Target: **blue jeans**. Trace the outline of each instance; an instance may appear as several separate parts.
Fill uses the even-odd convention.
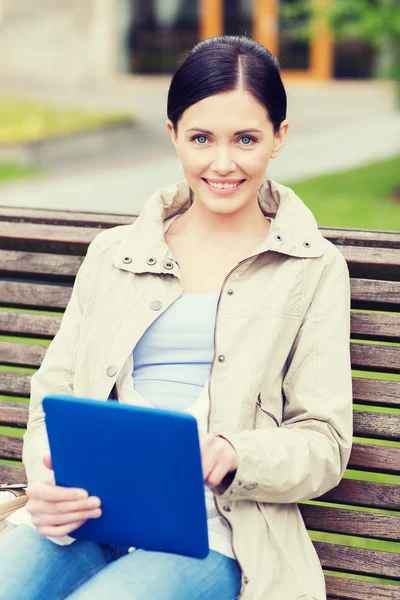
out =
[[[139,549],[129,553],[128,548],[89,541],[78,540],[67,546],[59,546],[41,535],[28,525],[19,525],[0,537],[0,600],[60,600],[68,597],[73,600],[185,600],[234,600],[239,595],[241,584],[241,571],[237,561],[211,550],[206,559],[197,559],[166,553],[145,551]]]

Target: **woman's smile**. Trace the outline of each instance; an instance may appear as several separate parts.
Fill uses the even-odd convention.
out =
[[[221,180],[214,179],[210,179],[202,178],[207,188],[214,194],[220,196],[225,196],[232,195],[240,189],[238,188],[242,188],[246,180],[244,179],[235,180],[233,179],[219,179]]]

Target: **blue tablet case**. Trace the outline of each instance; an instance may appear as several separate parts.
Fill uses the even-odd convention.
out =
[[[82,488],[101,499],[102,516],[89,520],[70,534],[74,538],[184,555],[204,559],[209,552],[206,508],[197,423],[195,418],[189,414],[69,396],[51,395],[42,399],[56,485]]]

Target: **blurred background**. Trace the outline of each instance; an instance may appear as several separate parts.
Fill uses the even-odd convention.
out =
[[[157,188],[183,179],[183,174],[165,126],[167,92],[172,73],[190,48],[201,39],[225,33],[248,35],[263,44],[279,58],[288,95],[288,116],[291,126],[286,147],[277,160],[271,161],[269,176],[294,188],[314,213],[320,225],[400,230],[400,96],[396,66],[400,61],[399,1],[393,0],[277,0],[0,0],[0,205],[138,214],[147,197]]]

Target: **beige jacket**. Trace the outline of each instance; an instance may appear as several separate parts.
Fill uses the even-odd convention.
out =
[[[290,189],[267,179],[259,193],[260,208],[274,218],[268,237],[227,275],[219,296],[215,332],[215,356],[206,392],[210,401],[209,433],[225,436],[237,450],[239,465],[233,480],[227,476],[215,492],[217,508],[230,524],[234,551],[243,571],[240,600],[325,600],[326,594],[322,569],[296,503],[318,497],[338,484],[349,461],[352,439],[352,387],[350,353],[350,284],[347,263],[338,249],[321,235],[312,213]],[[164,239],[163,220],[190,207],[188,184],[184,182],[157,191],[146,203],[136,222],[101,232],[91,244],[77,276],[72,296],[59,330],[33,380],[28,427],[24,437],[23,456],[29,483],[49,476],[41,457],[49,450],[40,400],[50,392],[107,400],[113,388],[120,392],[129,382],[133,366],[132,349],[149,326],[182,292],[179,267]],[[131,394],[129,403],[149,405],[138,393]]]

